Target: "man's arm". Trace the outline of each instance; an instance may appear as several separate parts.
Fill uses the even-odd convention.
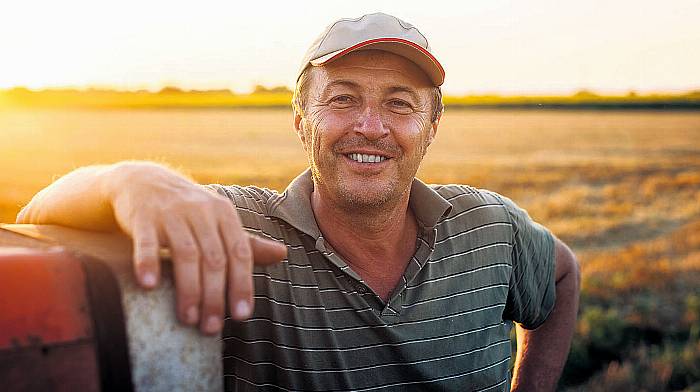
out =
[[[517,351],[511,386],[512,391],[554,391],[567,357],[575,327],[579,300],[580,276],[578,263],[574,255],[568,247],[558,239],[555,239],[555,262],[556,300],[554,308],[544,323],[535,330],[527,330],[516,323],[517,345]]]
[[[21,210],[16,219],[16,223],[32,223],[55,224],[89,230],[106,231],[116,230],[118,226],[111,207],[106,195],[106,187],[103,179],[109,177],[109,173],[116,168],[112,166],[101,165],[80,168],[60,178],[46,188],[37,193],[25,207]]]
[[[138,283],[147,288],[157,285],[160,273],[159,247],[169,247],[173,257],[179,319],[186,324],[198,324],[203,333],[216,334],[222,327],[226,295],[233,319],[249,318],[253,305],[252,264],[276,262],[286,257],[285,245],[248,235],[244,232],[234,206],[225,198],[160,165],[144,162],[126,162],[113,165],[80,168],[66,175],[37,194],[17,217],[17,223],[54,224],[89,230],[122,230],[132,237],[134,245],[134,268]]]

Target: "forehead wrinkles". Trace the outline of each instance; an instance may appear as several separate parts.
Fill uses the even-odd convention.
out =
[[[405,72],[390,68],[367,66],[352,66],[339,68],[329,72],[325,69],[319,68],[311,90],[315,98],[324,100],[328,94],[339,89],[347,88],[373,95],[380,95],[402,93],[410,95],[414,100],[416,104],[427,104],[429,100],[430,87],[415,84]],[[343,72],[352,70],[372,71],[360,74],[349,72]],[[378,74],[373,71],[380,71]]]
[[[416,64],[405,58],[395,54],[378,50],[360,50],[346,55],[314,70],[316,74],[322,74],[326,79],[344,79],[371,80],[374,84],[376,80],[393,80],[393,82],[410,86],[417,90],[423,87],[432,87],[432,83],[425,74]]]
[[[395,74],[400,75],[408,79],[410,78],[410,74],[404,70],[398,68],[387,66],[383,66],[367,64],[359,64],[357,65],[344,65],[337,67],[334,69],[326,69],[327,73],[332,76],[341,76],[347,74],[347,71],[352,70],[360,70],[374,72],[378,71],[382,72]]]
[[[403,68],[418,73],[423,74],[423,71],[414,63],[408,59],[393,53],[380,50],[361,50],[350,53],[328,64],[329,65],[366,65],[382,67],[393,69],[398,69]]]
[[[374,64],[371,62],[366,62],[359,63],[355,61],[351,63],[330,64],[319,68],[320,74],[324,74],[326,79],[354,79],[358,81],[371,80],[374,84],[376,79],[382,81],[386,80],[395,83],[410,86],[417,90],[423,87],[430,87],[429,83],[425,80],[426,76],[416,67],[411,64],[395,64],[391,62],[379,64]]]

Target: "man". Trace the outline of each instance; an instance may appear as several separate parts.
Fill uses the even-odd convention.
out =
[[[158,247],[168,246],[173,254],[179,320],[212,335],[223,329],[225,385],[228,390],[404,390],[408,389],[467,390],[553,390],[569,349],[577,312],[579,279],[576,260],[568,248],[504,196],[466,186],[428,186],[414,178],[422,158],[436,136],[442,112],[441,93],[444,72],[423,35],[412,25],[383,13],[334,22],[309,49],[302,64],[294,99],[294,125],[311,168],[294,180],[283,194],[254,187],[226,186],[201,187],[166,168],[154,164],[131,162],[75,170],[36,195],[18,217],[19,223],[52,223],[90,229],[109,230],[120,228],[133,237],[135,273],[144,288],[157,285],[159,274]],[[512,381],[509,373],[511,320],[517,322],[518,350]],[[231,318],[222,319],[226,297]]]

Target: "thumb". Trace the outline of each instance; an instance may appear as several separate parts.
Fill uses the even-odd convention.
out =
[[[282,243],[262,238],[249,234],[248,236],[253,255],[254,263],[263,265],[272,264],[279,262],[287,257],[287,247]]]

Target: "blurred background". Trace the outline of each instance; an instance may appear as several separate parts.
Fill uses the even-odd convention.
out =
[[[305,156],[293,132],[290,99],[300,59],[315,36],[334,19],[378,11],[393,14],[417,26],[425,34],[447,73],[444,89],[446,108],[437,138],[418,175],[426,182],[468,184],[497,191],[515,200],[574,249],[583,267],[582,307],[573,346],[559,389],[565,390],[607,391],[612,390],[700,390],[700,23],[700,2],[692,0],[659,1],[570,1],[408,2],[379,8],[374,2],[358,0],[348,3],[311,1],[278,3],[205,1],[196,2],[152,1],[147,2],[27,1],[3,5],[0,21],[0,222],[10,222],[32,195],[74,167],[130,159],[146,159],[166,163],[204,183],[256,184],[281,190],[306,167]]]

